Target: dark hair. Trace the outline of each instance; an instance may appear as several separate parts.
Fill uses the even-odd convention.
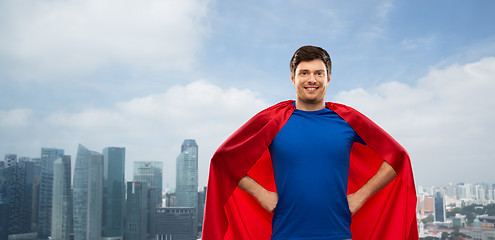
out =
[[[291,73],[295,74],[295,71],[299,63],[303,61],[311,61],[315,59],[321,59],[324,63],[326,67],[327,72],[327,76],[331,74],[331,61],[330,56],[327,51],[322,48],[314,46],[306,45],[308,46],[303,46],[298,49],[294,54],[290,62],[290,67]]]

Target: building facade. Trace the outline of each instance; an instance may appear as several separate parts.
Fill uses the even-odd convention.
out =
[[[134,164],[133,180],[137,182],[147,182],[147,198],[148,196],[147,204],[148,208],[147,213],[147,234],[151,236],[155,235],[153,233],[155,221],[152,221],[155,210],[157,207],[161,207],[162,203],[162,195],[163,163],[159,161],[135,161]]]
[[[156,222],[156,226],[155,235],[154,239],[159,240],[196,240],[196,229],[194,229],[195,222],[197,221],[195,217],[197,214],[195,208],[189,207],[167,207],[163,208],[157,208],[154,220]]]
[[[103,150],[104,167],[103,176],[103,208],[102,231],[102,239],[122,240],[124,236],[124,225],[125,193],[125,148],[113,147],[109,147],[104,149]]]
[[[52,211],[52,215],[51,240],[71,240],[73,236],[73,203],[71,183],[71,160],[70,156],[63,155],[65,156],[54,161],[53,174],[53,193],[52,200],[53,204]]]
[[[176,207],[191,207],[195,209],[195,218],[194,229],[197,229],[199,224],[198,221],[199,217],[198,212],[198,146],[194,139],[186,139],[181,146],[181,152],[176,160]]]
[[[141,182],[133,181],[131,182],[127,182],[127,191],[126,214],[126,223],[125,240],[146,240],[147,236],[148,220],[148,182]]]
[[[99,153],[90,150],[79,144],[74,172],[73,189],[73,204],[74,226],[74,240],[87,240],[100,239],[101,237],[102,225],[102,204],[103,182],[103,155]]]
[[[198,198],[198,146],[194,139],[185,139],[181,147],[181,154],[177,157],[176,166],[176,207],[192,207],[197,208]]]
[[[437,192],[434,198],[435,209],[434,212],[434,218],[436,222],[445,222],[446,220],[446,211],[445,200],[444,196],[441,192]]]
[[[60,149],[50,148],[41,148],[41,169],[40,184],[38,202],[38,212],[37,221],[38,237],[41,239],[47,239],[51,234],[51,225],[52,207],[52,203],[53,175],[53,165],[54,161],[64,155],[64,150]]]

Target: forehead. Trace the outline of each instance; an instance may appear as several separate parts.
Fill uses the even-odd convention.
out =
[[[320,59],[313,59],[315,60],[307,61],[302,61],[297,65],[296,70],[297,71],[305,70],[320,71],[326,71],[326,67],[324,62]]]

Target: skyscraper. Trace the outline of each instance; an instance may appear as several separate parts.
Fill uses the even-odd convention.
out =
[[[73,233],[73,208],[72,206],[73,202],[71,184],[71,157],[66,155],[55,160],[53,168],[53,194],[52,201],[53,199],[52,216],[51,239],[54,240],[71,240],[71,236]]]
[[[38,219],[37,224],[38,234],[38,238],[47,239],[51,234],[52,199],[53,179],[53,162],[57,159],[63,156],[64,150],[60,149],[48,148],[41,148],[41,169],[40,184],[38,202]]]
[[[101,239],[102,205],[103,179],[103,155],[94,151],[90,151],[82,145],[79,145],[77,155],[74,173],[73,190],[73,204],[74,226],[74,240],[88,240]]]
[[[194,208],[195,215],[194,218],[194,229],[197,229],[199,216],[198,213],[198,146],[194,139],[185,139],[181,147],[181,152],[176,160],[176,207],[190,207]]]
[[[122,240],[124,232],[125,186],[125,148],[111,147],[103,149],[104,168],[103,175],[103,209],[102,232],[102,239]]]
[[[5,158],[5,162],[4,164],[6,168],[14,165],[17,163],[17,155],[15,154],[6,154],[4,160]]]
[[[435,203],[434,212],[434,217],[435,221],[440,222],[444,222],[446,219],[446,209],[444,195],[442,192],[437,192],[435,197],[434,198],[434,205]]]
[[[0,164],[0,240],[8,239],[9,213],[10,215],[10,185],[8,179],[8,168],[3,160]]]
[[[197,210],[198,194],[198,146],[194,139],[185,139],[181,147],[181,151],[180,155],[176,158],[176,198],[178,207],[195,207]]]
[[[28,158],[22,156],[17,162],[17,157],[13,154],[8,154],[5,158],[10,164],[5,164],[0,169],[0,239],[3,239],[2,235],[7,232],[12,238],[16,238],[20,234],[28,234],[36,236],[35,222],[36,222],[34,211],[37,209],[33,207],[37,198],[35,188],[35,179],[39,178],[40,170],[40,166],[32,161]]]
[[[163,163],[160,161],[134,161],[133,177],[134,181],[144,182],[148,182],[148,188],[156,188],[158,194],[157,199],[161,204],[162,183],[163,175],[162,171],[163,167]]]
[[[135,181],[131,182],[127,182],[126,222],[126,236],[125,240],[146,240],[148,215],[148,191],[147,182],[140,182]]]
[[[148,199],[147,202],[148,206],[147,217],[147,223],[146,228],[148,233],[152,236],[154,236],[153,230],[155,229],[154,226],[155,222],[151,221],[155,213],[155,209],[161,205],[162,201],[162,162],[156,161],[135,161],[134,164],[134,181],[139,182],[147,182],[147,195]]]

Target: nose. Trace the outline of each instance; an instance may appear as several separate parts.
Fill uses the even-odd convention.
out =
[[[308,79],[308,83],[311,84],[315,84],[317,82],[316,79],[315,75],[310,75],[310,77]]]

